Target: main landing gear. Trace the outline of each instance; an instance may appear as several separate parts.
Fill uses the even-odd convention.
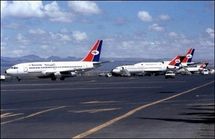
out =
[[[19,82],[22,80],[18,77],[16,77]]]
[[[52,78],[51,76],[51,80],[56,81],[57,78],[53,76]],[[60,80],[65,80],[65,77],[60,77]]]

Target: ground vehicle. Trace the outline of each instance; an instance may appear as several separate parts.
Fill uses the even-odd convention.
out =
[[[165,78],[167,79],[168,78],[175,78],[175,73],[172,71],[167,71],[165,74]]]
[[[5,75],[1,75],[0,77],[0,81],[1,79],[2,81],[6,79]]]
[[[201,74],[205,75],[209,74],[209,70],[207,69],[203,69],[201,73]]]

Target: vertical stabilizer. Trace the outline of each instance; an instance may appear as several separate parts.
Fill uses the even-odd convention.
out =
[[[102,42],[104,41],[101,40],[97,40],[94,45],[93,45],[91,49],[88,53],[82,60],[82,61],[91,62],[99,62],[100,58],[101,50],[102,46]]]
[[[194,53],[195,49],[191,48],[187,51],[185,58],[182,60],[182,63],[190,63],[192,60]]]

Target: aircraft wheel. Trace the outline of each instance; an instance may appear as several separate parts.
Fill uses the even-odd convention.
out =
[[[65,80],[65,78],[64,77],[60,77],[60,80]]]
[[[56,77],[52,77],[51,80],[55,81],[56,79]]]
[[[17,79],[20,83],[21,79],[18,77],[17,78]]]

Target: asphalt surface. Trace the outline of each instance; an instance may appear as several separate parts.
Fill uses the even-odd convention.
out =
[[[194,75],[190,76],[178,76],[174,79],[166,79],[162,76],[150,77],[113,77],[109,78],[103,77],[79,77],[69,78],[64,81],[51,81],[47,79],[34,80],[10,81],[1,82],[1,138],[214,138],[215,115],[214,108],[214,75]]]

